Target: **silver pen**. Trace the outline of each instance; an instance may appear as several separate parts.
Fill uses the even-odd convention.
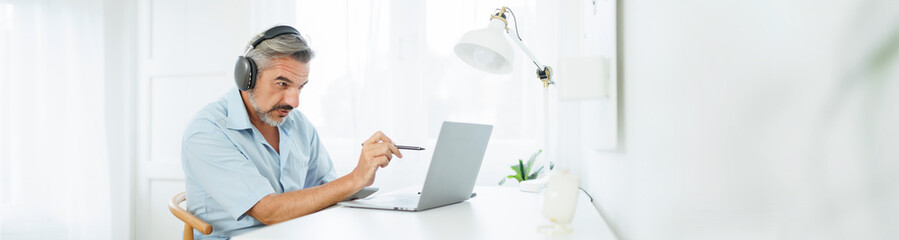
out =
[[[409,150],[414,150],[418,151],[425,150],[425,148],[416,146],[411,146],[399,145],[395,145],[398,149]],[[360,145],[364,146],[364,143]]]

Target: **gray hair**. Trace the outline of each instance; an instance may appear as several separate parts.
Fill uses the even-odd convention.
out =
[[[285,34],[274,38],[266,40],[262,42],[248,52],[246,56],[252,59],[256,64],[258,71],[262,71],[271,67],[271,60],[288,56],[297,61],[303,63],[307,63],[314,57],[314,53],[303,38],[297,35],[291,34]],[[254,41],[259,37],[253,39]]]

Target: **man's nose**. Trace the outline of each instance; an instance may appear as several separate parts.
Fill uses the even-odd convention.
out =
[[[293,108],[297,108],[298,107],[299,97],[299,91],[289,91],[289,93],[285,95],[285,97],[284,102],[293,107]]]

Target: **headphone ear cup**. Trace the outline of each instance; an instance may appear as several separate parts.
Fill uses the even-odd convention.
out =
[[[239,56],[235,64],[234,75],[235,79],[235,83],[239,90],[244,91],[251,89],[254,85],[255,73],[256,73],[255,64],[252,60],[243,56]]]
[[[247,89],[252,89],[255,87],[256,81],[258,76],[257,67],[254,61],[250,58],[246,58],[246,60],[249,64],[249,68],[250,72],[249,76],[247,80],[248,82],[247,87],[248,85]]]

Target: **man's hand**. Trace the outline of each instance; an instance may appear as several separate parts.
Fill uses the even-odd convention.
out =
[[[369,186],[373,183],[376,171],[378,167],[386,167],[395,154],[398,158],[402,158],[402,155],[390,138],[384,135],[380,130],[372,135],[369,139],[364,142],[363,145],[358,164],[351,174],[355,176],[358,183],[363,184],[358,188]]]

